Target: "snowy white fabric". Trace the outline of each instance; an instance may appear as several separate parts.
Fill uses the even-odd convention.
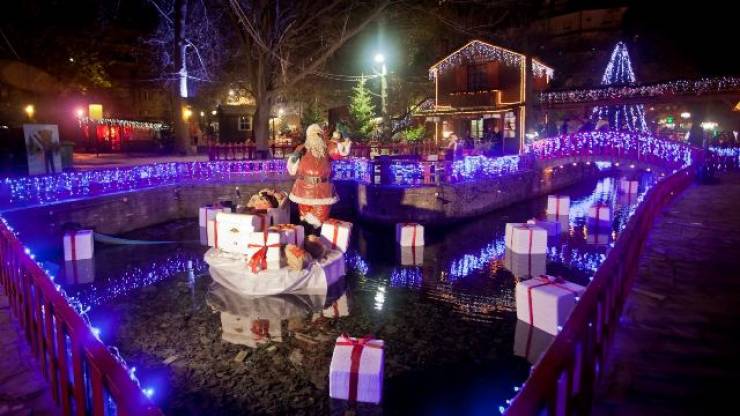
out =
[[[323,198],[307,198],[301,197],[292,193],[289,195],[289,199],[297,204],[310,205],[314,206],[315,205],[330,205],[334,204],[339,201],[339,196],[335,195],[331,197]]]
[[[327,288],[345,275],[345,260],[342,252],[334,250],[329,251],[326,259],[312,262],[307,268],[300,271],[292,271],[285,267],[278,270],[267,270],[256,273],[251,273],[246,256],[222,252],[212,248],[205,253],[205,261],[210,267],[210,273],[214,281],[229,289],[244,295],[258,296],[273,295],[287,293],[326,293]]]

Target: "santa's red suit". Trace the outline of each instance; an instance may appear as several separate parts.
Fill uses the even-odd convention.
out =
[[[311,140],[315,145],[319,139],[323,143],[322,130],[317,124],[308,127],[306,134],[306,147],[301,153],[292,155],[288,161],[288,172],[296,177],[289,199],[299,205],[299,212],[302,220],[316,227],[320,226],[328,218],[331,206],[339,200],[331,180],[331,160],[336,159],[349,154],[350,142],[340,143],[332,141],[324,142],[326,146],[311,146]]]

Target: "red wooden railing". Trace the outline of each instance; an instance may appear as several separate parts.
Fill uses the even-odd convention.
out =
[[[623,304],[637,274],[640,254],[655,219],[674,197],[688,187],[695,177],[695,167],[691,166],[681,170],[658,183],[649,191],[605,260],[598,270],[561,331],[533,369],[529,378],[512,401],[510,407],[505,411],[505,415],[561,415],[590,413],[593,391],[604,364],[610,341],[617,327]]]
[[[162,415],[161,411],[146,397],[119,361],[91,331],[88,325],[56,288],[44,271],[24,249],[23,245],[4,223],[0,221],[0,284],[9,299],[12,312],[20,323],[46,378],[49,382],[53,397],[62,415],[89,415],[102,416],[110,413],[111,403],[115,408],[115,415]]]
[[[254,144],[221,144],[209,145],[207,151],[210,161],[238,161],[258,159],[260,155]],[[286,158],[296,147],[292,145],[274,145],[267,148],[270,153],[266,158]]]

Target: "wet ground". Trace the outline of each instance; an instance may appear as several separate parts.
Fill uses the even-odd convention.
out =
[[[414,258],[397,251],[392,228],[356,223],[348,259],[349,273],[343,281],[324,296],[290,296],[255,299],[243,299],[213,284],[201,259],[206,248],[200,245],[197,220],[168,223],[133,232],[121,237],[146,241],[174,241],[178,243],[113,245],[97,243],[94,261],[59,267],[57,281],[90,308],[90,318],[107,344],[116,345],[129,363],[135,366],[143,385],[154,389],[153,399],[168,414],[315,414],[342,413],[349,405],[328,398],[328,369],[335,338],[343,332],[356,336],[371,334],[385,341],[384,400],[380,406],[362,405],[356,411],[372,414],[492,414],[527,377],[531,365],[552,338],[516,320],[513,290],[518,275],[531,267],[586,285],[653,176],[641,175],[638,195],[618,193],[618,176],[610,176],[565,190],[572,200],[568,234],[548,240],[548,257],[523,260],[504,252],[504,224],[544,216],[546,198],[541,198],[443,229],[427,229],[421,266],[403,266]],[[600,200],[608,203],[616,212],[612,229],[595,230],[584,227],[587,207]],[[62,255],[57,249],[39,240],[33,250],[53,269]],[[258,318],[270,321],[269,339],[256,341],[244,323]]]

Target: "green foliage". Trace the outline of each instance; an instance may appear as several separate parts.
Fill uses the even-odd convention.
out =
[[[370,93],[366,86],[366,81],[362,78],[353,90],[353,94],[350,99],[349,110],[348,133],[351,138],[358,140],[365,140],[369,138],[375,130],[376,126],[375,119],[375,110]]]
[[[411,126],[404,129],[402,135],[404,139],[408,142],[414,142],[419,141],[423,139],[426,133],[426,128],[424,124],[420,124],[417,126]]]
[[[312,124],[319,124],[325,121],[325,119],[322,111],[318,104],[315,100],[311,100],[308,105],[304,107],[301,117],[301,121],[302,129],[304,130]]]

